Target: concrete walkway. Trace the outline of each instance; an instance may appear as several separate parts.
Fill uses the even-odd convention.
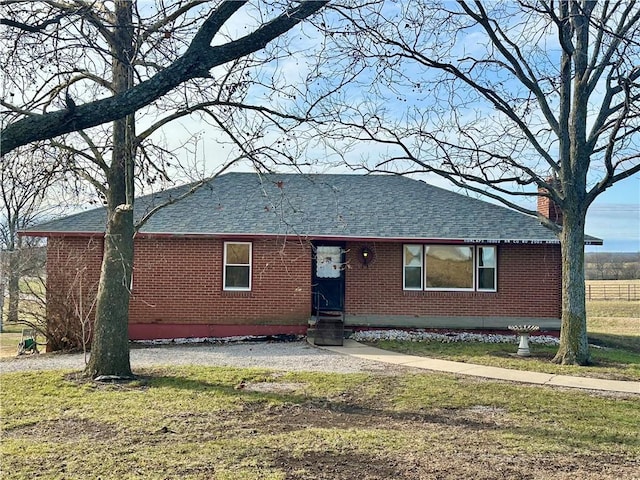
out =
[[[345,340],[344,346],[326,346],[320,347],[337,353],[346,354],[358,358],[410,367],[494,379],[535,384],[608,391],[640,394],[640,382],[630,381],[620,381],[534,372],[487,366],[407,355],[400,353],[392,352],[361,344],[352,340]]]

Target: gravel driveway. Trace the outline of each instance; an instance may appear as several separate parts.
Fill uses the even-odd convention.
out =
[[[292,342],[242,342],[226,344],[201,344],[169,345],[142,347],[136,346],[131,348],[131,361],[132,369],[151,366],[166,365],[192,365],[254,367],[292,371],[319,371],[339,373],[374,372],[386,372],[397,371],[398,367],[381,363],[368,361],[327,351],[310,345],[305,341]],[[66,369],[80,370],[84,368],[84,354],[44,354],[0,359],[0,373],[23,371]]]

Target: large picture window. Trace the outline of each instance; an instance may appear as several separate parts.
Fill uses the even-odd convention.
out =
[[[452,290],[473,290],[474,284],[473,247],[467,246],[434,245],[430,246],[425,246],[425,289]]]
[[[403,290],[469,291],[497,292],[497,248],[493,246],[404,244],[403,249]]]
[[[224,290],[234,290],[247,291],[251,289],[251,272],[252,244],[249,242],[224,242],[224,267],[223,280]]]

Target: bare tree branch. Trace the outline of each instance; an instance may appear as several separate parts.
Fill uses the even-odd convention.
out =
[[[241,7],[242,3],[231,1],[226,1],[213,11],[195,37],[186,53],[171,65],[148,80],[118,95],[77,106],[74,112],[63,110],[40,115],[32,115],[15,122],[4,128],[1,133],[0,154],[4,155],[19,146],[35,141],[50,138],[77,130],[84,129],[123,117],[151,103],[185,81],[199,77],[206,77],[212,68],[262,49],[270,42],[325,6],[327,1],[312,1],[302,2],[246,36],[219,46],[210,46],[211,41],[222,25]]]

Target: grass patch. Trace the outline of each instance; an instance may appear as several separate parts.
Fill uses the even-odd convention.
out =
[[[596,342],[605,348],[591,348],[593,366],[557,365],[551,362],[558,348],[554,346],[545,346],[530,344],[531,357],[520,357],[516,355],[517,341],[512,344],[504,343],[491,344],[478,342],[454,343],[426,342],[380,341],[372,345],[383,349],[413,355],[461,362],[546,373],[623,380],[640,380],[640,348],[633,351],[621,348],[624,342],[625,337],[618,338],[616,343],[616,338],[599,335]]]
[[[9,357],[17,355],[17,347],[23,334],[21,334],[23,326],[14,324],[3,323],[3,331],[0,335],[0,357]]]
[[[637,320],[629,318],[606,318],[590,317],[587,322],[588,334],[603,334],[628,337],[632,341],[640,339],[640,320]]]
[[[516,356],[517,342],[513,344],[487,344],[478,342],[458,343],[382,341],[374,343],[376,347],[408,354],[484,365],[554,374],[572,375],[598,378],[640,381],[640,302],[618,301],[587,301],[588,330],[589,342],[597,348],[591,348],[593,366],[583,367],[564,365],[557,365],[550,362],[558,348],[533,344],[529,345],[533,356],[526,358]]]
[[[635,301],[617,300],[592,300],[587,302],[587,318],[590,320],[600,318],[623,318],[627,320],[630,325],[635,325],[634,331],[636,335],[640,335],[638,327],[640,324],[640,302]]]
[[[80,381],[61,371],[1,375],[3,472],[11,472],[11,478],[104,478],[321,479],[386,478],[494,478],[498,471],[506,478],[519,478],[536,471],[537,478],[553,478],[559,472],[579,472],[581,478],[628,478],[637,471],[640,445],[636,427],[640,422],[640,398],[622,395],[611,397],[586,392],[486,381],[433,373],[390,376],[362,374],[284,373],[263,370],[197,367],[147,368],[136,382],[123,385],[97,385]]]

